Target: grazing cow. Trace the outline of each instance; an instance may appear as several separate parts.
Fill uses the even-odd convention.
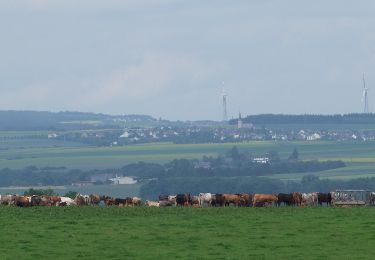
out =
[[[253,195],[251,194],[244,193],[239,195],[240,197],[240,204],[238,204],[242,207],[251,207],[252,205]]]
[[[278,201],[278,199],[276,195],[272,194],[255,194],[253,197],[253,207],[262,206],[266,205],[267,204],[276,204]]]
[[[142,203],[141,199],[137,197],[133,197],[132,200],[132,204],[135,206],[140,206]]]
[[[190,194],[177,194],[176,197],[176,205],[179,206],[187,206],[191,205],[191,198]]]
[[[316,194],[318,195],[318,201],[319,205],[323,205],[321,204],[326,203],[327,206],[330,206],[332,202],[332,197],[331,193],[320,193]]]
[[[278,197],[278,201],[277,205],[279,206],[283,203],[284,205],[288,206],[292,205],[293,201],[293,194],[289,193],[290,194],[280,193],[279,193],[277,197]]]
[[[303,193],[302,196],[302,204],[306,206],[317,206],[318,204],[318,197],[317,193],[313,192],[315,193]]]
[[[145,203],[146,206],[151,207],[159,207],[160,203],[159,205],[159,202],[155,201],[152,201],[146,200]]]
[[[302,193],[298,192],[294,192],[293,195],[293,204],[294,206],[298,206],[298,207],[302,205]]]
[[[240,203],[240,198],[239,194],[223,194],[224,200],[224,206],[230,206],[230,204],[234,204],[235,207],[238,207]]]
[[[213,194],[209,193],[199,193],[199,204],[202,208],[204,204],[207,203],[208,207],[210,207],[212,202],[213,196]]]

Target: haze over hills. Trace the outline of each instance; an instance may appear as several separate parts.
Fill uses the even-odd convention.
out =
[[[163,119],[157,119],[151,116],[145,115],[113,115],[98,113],[65,111],[59,112],[37,111],[28,111],[4,110],[0,112],[0,130],[7,131],[59,130],[84,129],[121,128],[132,126],[143,127],[143,126],[168,125],[177,125],[181,126],[188,125],[201,125],[206,126],[213,125],[217,126],[227,124],[222,122],[210,120],[190,121],[171,121]],[[255,125],[282,124],[341,124],[375,124],[375,114],[370,113],[366,114],[307,115],[262,114],[258,115],[251,115],[247,116],[242,119],[244,123],[251,123]],[[238,119],[232,119],[228,122],[230,126],[237,124]]]

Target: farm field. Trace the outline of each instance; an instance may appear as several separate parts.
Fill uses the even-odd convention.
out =
[[[85,169],[119,167],[134,162],[142,161],[164,163],[174,159],[183,158],[191,159],[195,158],[199,159],[203,156],[215,156],[223,154],[227,151],[235,144],[241,152],[262,155],[272,150],[276,151],[284,158],[290,155],[293,149],[297,148],[302,159],[335,160],[342,160],[348,163],[358,163],[375,164],[375,155],[374,142],[330,142],[326,141],[312,142],[291,142],[253,141],[255,142],[237,143],[213,144],[186,144],[156,143],[140,145],[132,145],[120,147],[65,146],[57,147],[3,148],[3,144],[0,141],[0,162],[1,167],[17,168],[21,168],[33,165],[38,167],[51,166],[65,166],[69,168],[76,168]]]
[[[0,242],[2,246],[0,253],[0,259],[47,259],[78,259],[233,259],[373,259],[374,249],[373,244],[375,229],[374,208],[255,208],[208,208],[204,209],[182,208],[107,208],[95,207],[45,208],[24,208],[0,207],[0,219],[1,223]]]

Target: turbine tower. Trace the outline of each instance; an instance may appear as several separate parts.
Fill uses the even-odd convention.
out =
[[[364,106],[363,113],[369,113],[368,95],[368,88],[366,86],[365,77],[365,73],[363,73],[363,91],[362,102],[364,102]]]
[[[223,113],[222,117],[223,116],[222,120],[223,122],[227,122],[228,121],[227,108],[227,95],[224,89],[224,87],[223,85],[222,92],[222,105]],[[224,85],[224,81],[222,84]]]

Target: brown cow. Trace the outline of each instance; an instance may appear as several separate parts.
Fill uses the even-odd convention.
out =
[[[113,206],[115,203],[115,199],[111,197],[107,197],[109,196],[103,198],[103,199],[106,206]]]
[[[276,204],[278,201],[278,199],[276,195],[272,194],[255,194],[253,197],[253,207],[257,207],[259,205],[265,205],[267,203]]]
[[[31,197],[21,196],[16,196],[15,199],[15,205],[19,207],[27,207],[31,206],[31,205],[30,201]]]
[[[89,196],[85,195],[82,195],[78,193],[77,194],[74,200],[77,206],[79,206],[88,205],[89,203]]]
[[[240,197],[240,203],[239,205],[243,207],[251,207],[252,205],[253,195],[251,194],[244,193],[239,195]]]
[[[240,203],[240,196],[237,194],[223,194],[224,202],[224,207],[226,206],[230,206],[231,203],[235,205],[235,207],[238,207]]]
[[[293,197],[292,202],[294,206],[296,206],[300,207],[302,204],[302,193],[298,192],[294,192],[293,195]]]
[[[102,196],[101,196],[97,194],[90,194],[89,197],[89,203],[92,205],[99,205],[102,199]]]

